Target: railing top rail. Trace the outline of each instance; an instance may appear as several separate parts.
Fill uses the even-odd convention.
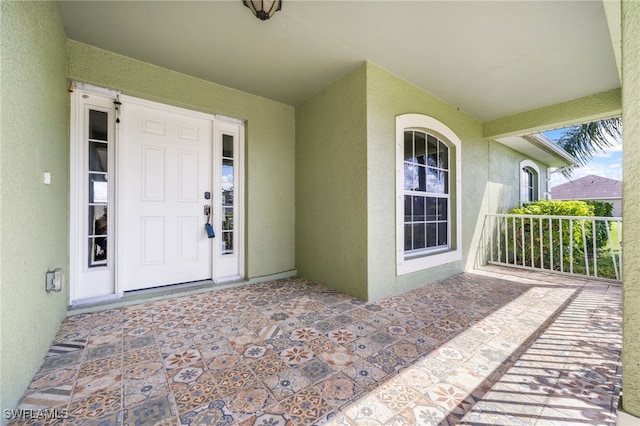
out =
[[[517,214],[501,214],[489,213],[485,216],[497,217],[516,218],[532,218],[555,219],[587,220],[610,221],[616,221],[621,222],[623,217],[609,217],[587,216],[574,216],[552,215],[539,215]]]

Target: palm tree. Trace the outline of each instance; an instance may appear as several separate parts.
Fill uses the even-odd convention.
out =
[[[604,152],[606,148],[622,143],[622,124],[621,117],[615,117],[572,127],[564,133],[558,141],[558,144],[578,160],[578,165],[562,168],[561,172],[566,178],[570,178],[575,168],[586,165],[593,156],[600,152]]]

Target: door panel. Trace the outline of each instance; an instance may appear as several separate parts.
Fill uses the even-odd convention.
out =
[[[210,192],[212,185],[211,165],[212,123],[209,119],[189,115],[181,110],[142,101],[123,100],[120,128],[121,143],[119,153],[119,197],[118,284],[119,291],[133,290],[178,283],[210,279],[212,275],[212,240],[207,238],[205,230],[206,217],[203,213],[203,206],[211,201],[204,198],[205,192]]]

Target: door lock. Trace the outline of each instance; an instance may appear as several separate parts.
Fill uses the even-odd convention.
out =
[[[211,212],[211,205],[204,205],[204,215],[209,216],[210,216]]]

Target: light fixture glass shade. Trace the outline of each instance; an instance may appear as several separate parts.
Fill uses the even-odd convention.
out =
[[[267,20],[274,15],[277,11],[281,10],[282,4],[282,0],[243,0],[243,4],[250,9],[255,16],[259,19],[263,21]]]

